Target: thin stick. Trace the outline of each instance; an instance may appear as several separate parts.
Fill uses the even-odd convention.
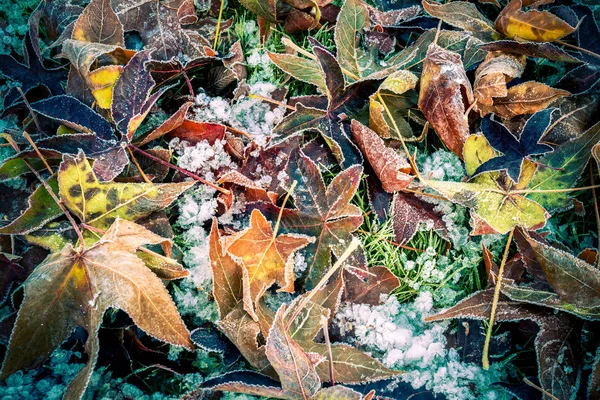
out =
[[[600,59],[600,55],[597,54],[591,51],[568,43],[560,40],[558,40],[555,42],[574,49],[585,53],[594,57]]]
[[[331,345],[329,336],[328,327],[328,318],[321,314],[321,322],[327,348],[329,361],[329,369],[331,384],[333,387],[335,384],[334,370],[333,363],[333,358]]]
[[[248,93],[248,97],[253,99],[257,99],[271,103],[288,109],[294,111],[296,110],[296,108],[284,103],[277,101],[273,99],[269,98],[263,96],[250,93],[249,95]]]
[[[225,0],[221,0],[220,6],[218,19],[215,34],[215,38],[213,46],[213,48],[216,52],[220,34],[220,28],[224,6]]]
[[[594,207],[599,237],[600,239],[600,214],[599,210],[597,197],[595,188],[593,188],[592,191],[594,203]],[[594,177],[592,164],[590,162],[590,178],[592,186],[594,186]],[[600,252],[600,244],[599,242],[598,249],[599,254]]]
[[[38,131],[38,132],[43,133],[43,132],[35,114],[31,106],[20,87],[16,87],[17,90],[20,94],[30,113]]]
[[[151,181],[146,175],[136,159],[132,151],[128,146],[127,149],[130,155],[132,161],[138,170],[141,176],[146,183],[152,183]]]
[[[553,400],[561,400],[555,396],[539,386],[535,384],[526,378],[523,378],[523,382],[525,383],[529,386],[534,388],[538,390],[544,394],[548,396]]]
[[[40,158],[51,175],[54,173],[54,172],[47,162],[45,158],[42,154],[37,146],[33,141],[28,132],[24,131],[23,135],[25,138],[30,144],[34,149],[39,158]]]
[[[292,183],[290,188],[286,194],[286,195],[281,206],[275,226],[273,230],[273,236],[272,241],[274,241],[277,235],[279,229],[282,216],[285,206],[290,196],[294,190],[297,184],[298,183],[295,179]]]
[[[497,306],[499,299],[501,284],[502,282],[503,272],[507,259],[514,232],[514,227],[509,233],[507,241],[502,260],[500,265],[496,284],[495,289],[487,332],[484,345],[483,352],[482,363],[485,370],[489,370],[489,361],[488,356],[489,352],[489,348],[491,337],[496,311]]]
[[[515,190],[509,191],[508,194],[520,194],[543,193],[561,193],[575,191],[592,190],[600,187],[600,185],[589,185],[591,186],[578,187],[574,188],[556,189],[543,189],[537,190],[533,189]]]
[[[408,246],[407,246],[400,244],[388,239],[383,239],[387,242],[395,246],[408,250],[418,252],[424,252],[424,250],[419,249]],[[364,230],[360,229],[357,230],[357,231],[366,235],[369,235],[370,233]]]
[[[387,105],[383,100],[381,96],[380,92],[377,92],[378,99],[384,108],[388,117],[392,122],[394,129],[398,135],[399,138],[409,162],[414,171],[416,176],[419,181],[425,183],[421,176],[416,165],[416,164],[410,155],[411,154],[402,136],[394,118],[393,117]]]
[[[62,202],[55,194],[50,186],[28,161],[24,158],[23,161],[34,174],[44,187],[59,207],[63,213],[67,218],[73,227],[79,239],[81,248],[84,246],[84,239],[80,229],[75,221],[69,212],[64,206]],[[20,150],[17,144],[11,136],[6,135],[5,138],[11,145],[16,152],[19,152]]]
[[[193,88],[190,80],[185,70],[182,70],[182,75],[184,78],[188,87],[188,89],[192,98],[196,97],[195,96]]]
[[[230,191],[204,179],[197,175],[191,172],[172,164],[142,150],[130,143],[127,145],[135,151],[143,155],[160,164],[166,166],[194,179],[207,185],[222,193],[226,194],[230,194]]]
[[[355,236],[349,245],[340,257],[321,279],[317,285],[310,291],[308,296],[304,298],[288,322],[286,327],[286,331],[288,330],[291,324],[298,315],[303,308],[309,303],[316,294],[328,281],[331,277],[342,265],[352,252],[358,248],[360,242]]]

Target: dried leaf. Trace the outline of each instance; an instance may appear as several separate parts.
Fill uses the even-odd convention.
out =
[[[563,50],[550,43],[530,42],[522,42],[511,40],[499,40],[490,43],[482,44],[480,48],[489,52],[499,51],[503,52],[532,57],[543,58],[555,61],[573,63],[580,63],[581,61]]]
[[[351,126],[353,137],[357,145],[371,165],[383,185],[383,189],[390,193],[405,189],[412,181],[415,177],[409,175],[411,168],[409,163],[404,153],[400,153],[391,148],[387,147],[384,142],[377,134],[357,120],[353,120]]]
[[[277,291],[294,292],[294,279],[293,256],[294,252],[303,248],[310,243],[314,243],[314,238],[309,236],[294,234],[277,235],[273,230],[269,221],[264,217],[260,211],[255,209],[251,212],[250,227],[231,238],[227,250],[230,254],[239,259],[242,266],[244,309],[256,320],[258,319],[255,310],[258,300],[262,297],[266,290],[276,283],[281,287]]]
[[[453,152],[462,158],[462,152],[463,146],[469,134],[468,122],[465,117],[466,107],[472,103],[474,99],[470,83],[463,68],[460,55],[446,50],[436,44],[430,44],[424,63],[421,78],[419,100],[419,108],[433,127],[446,146]]]
[[[434,212],[431,205],[419,199],[413,195],[399,192],[394,197],[392,209],[393,223],[393,227],[396,243],[403,245],[412,239],[420,227],[424,226],[428,228],[436,231],[444,238],[448,237],[446,227],[439,214]]]
[[[381,303],[381,295],[388,295],[393,290],[399,286],[399,280],[389,269],[383,266],[375,266],[368,269],[368,275],[364,280],[350,273],[345,273],[345,283],[344,300],[351,303],[358,304],[362,304],[377,305]]]
[[[76,250],[68,244],[61,252],[53,254],[37,267],[25,283],[25,297],[13,331],[2,371],[2,379],[19,370],[32,368],[50,356],[53,350],[66,340],[77,326],[83,327],[89,334],[86,345],[89,361],[67,388],[67,396],[78,398],[83,395],[97,359],[98,347],[97,333],[104,314],[108,308],[119,308],[128,313],[140,329],[157,339],[192,350],[194,346],[173,302],[160,279],[153,274],[135,254],[136,249],[144,245],[161,242],[165,240],[134,223],[117,219],[99,242],[87,249]],[[118,264],[113,263],[115,259],[119,260]]]
[[[485,41],[494,40],[499,36],[494,27],[493,23],[487,19],[484,15],[480,13],[474,4],[464,1],[455,1],[450,3],[444,4],[431,3],[426,0],[422,0],[422,4],[425,11],[434,17],[438,18],[450,25],[472,33],[476,37]]]
[[[528,41],[543,42],[553,42],[575,32],[576,28],[571,26],[561,19],[554,15],[546,11],[530,10],[525,12],[520,9],[524,6],[522,0],[512,0],[501,12],[495,22],[497,30],[501,33],[510,38],[520,39]]]
[[[172,131],[180,127],[184,123],[186,114],[189,109],[193,104],[192,102],[185,102],[179,109],[158,127],[148,134],[139,144],[141,146],[159,138]]]
[[[553,88],[544,84],[533,81],[529,81],[524,83],[510,87],[505,97],[500,97],[494,98],[493,106],[488,107],[483,104],[478,107],[483,115],[493,112],[503,118],[509,119],[524,114],[532,114],[548,107],[551,103],[559,98],[571,95],[568,91]]]
[[[111,7],[111,0],[92,0],[84,10],[75,23],[71,39],[95,43],[99,43],[124,47],[123,27],[116,14]]]
[[[475,74],[474,93],[478,105],[492,106],[494,102],[494,98],[505,97],[508,95],[507,83],[514,78],[520,77],[524,73],[526,57],[520,56],[516,56],[500,52],[489,53],[485,60],[477,69]]]

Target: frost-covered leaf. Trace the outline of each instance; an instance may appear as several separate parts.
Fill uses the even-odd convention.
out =
[[[97,359],[98,351],[97,332],[105,312],[112,307],[121,309],[128,313],[139,328],[157,339],[192,350],[194,346],[173,302],[161,280],[151,272],[134,253],[139,247],[165,240],[134,223],[117,219],[99,242],[89,248],[77,250],[67,244],[62,251],[51,255],[37,267],[24,284],[25,297],[13,331],[2,371],[3,379],[19,370],[32,368],[44,360],[79,326],[85,329],[88,334],[86,345],[89,361],[67,388],[68,395],[78,399],[83,395]]]
[[[503,154],[497,157],[492,158],[484,162],[475,170],[474,175],[489,171],[500,170],[506,169],[509,177],[516,183],[519,179],[524,161],[535,155],[539,155],[553,151],[550,145],[538,143],[546,131],[550,123],[552,112],[556,109],[548,109],[538,112],[528,119],[522,131],[518,141],[513,133],[509,131],[507,127],[488,116],[483,120],[481,128],[484,135],[493,148]]]
[[[507,83],[514,78],[518,78],[523,74],[525,67],[525,57],[499,52],[489,52],[485,61],[477,68],[475,77],[474,88],[474,95],[477,100],[477,104],[490,107],[494,102],[494,98],[501,97],[506,97],[508,94]]]
[[[394,122],[404,140],[412,141],[416,139],[411,127],[407,120],[409,113],[414,112],[413,108],[416,106],[418,98],[417,94],[414,90],[418,81],[418,77],[409,71],[400,70],[393,73],[382,82],[376,93],[370,96],[369,113],[369,126],[383,138],[399,139],[398,134],[395,129]],[[393,118],[393,123],[385,108],[386,106]]]
[[[398,192],[394,196],[392,208],[393,227],[396,243],[404,244],[411,240],[421,226],[437,231],[442,237],[447,238],[447,229],[439,214],[433,211],[433,207],[429,204],[419,199],[411,194]]]
[[[462,152],[463,146],[469,134],[469,125],[465,117],[466,107],[474,101],[471,85],[467,77],[459,54],[444,49],[436,44],[431,44],[428,48],[426,57],[424,61],[420,85],[420,90],[418,106],[446,146],[453,152],[462,158]]]
[[[562,38],[576,31],[576,29],[558,17],[547,11],[541,11],[534,9],[526,11],[521,10],[524,5],[530,5],[535,2],[527,1],[524,4],[522,0],[512,0],[501,12],[495,22],[496,28],[499,32],[510,38],[521,39],[526,41],[545,42],[552,42]]]
[[[388,295],[393,290],[399,286],[399,280],[389,269],[384,266],[376,266],[368,268],[365,279],[362,279],[350,273],[345,274],[344,300],[350,303],[376,305],[381,303],[381,295]]]
[[[444,4],[432,3],[426,0],[422,0],[422,4],[425,11],[434,17],[438,18],[450,25],[457,27],[463,30],[471,32],[474,36],[486,41],[493,40],[499,36],[494,27],[494,24],[481,14],[474,4],[464,1],[456,1]]]
[[[571,95],[568,91],[554,88],[538,82],[533,81],[529,81],[524,83],[510,87],[505,97],[495,97],[493,100],[493,105],[488,107],[484,104],[478,106],[483,115],[493,112],[503,118],[508,119],[521,115],[528,114],[532,114],[544,109],[557,99]]]
[[[255,308],[258,301],[275,282],[281,287],[277,291],[294,292],[294,277],[293,254],[310,243],[314,243],[314,238],[309,236],[294,234],[278,235],[278,231],[273,231],[271,224],[258,209],[251,211],[250,227],[228,239],[227,251],[239,260],[242,267],[243,295],[244,309],[256,320],[258,319],[255,312]]]
[[[351,121],[351,127],[353,138],[357,145],[373,168],[377,176],[381,182],[384,190],[391,193],[404,189],[411,183],[415,176],[410,176],[411,169],[410,165],[404,153],[400,153],[391,148],[387,147],[382,139],[373,131],[356,120]]]
[[[242,393],[270,398],[286,399],[279,383],[275,379],[257,372],[248,370],[237,371],[229,372],[207,380],[202,383],[201,387],[216,391],[226,391]]]
[[[573,326],[573,318],[563,313],[555,313],[545,308],[510,300],[501,295],[496,311],[495,320],[499,322],[504,321],[510,322],[525,319],[529,319],[535,322],[540,328],[535,341],[538,365],[538,375],[541,385],[544,389],[558,398],[570,398],[578,391],[580,367],[577,363],[576,350],[576,331]],[[435,321],[458,318],[485,320],[489,319],[494,293],[494,288],[478,292],[445,311],[436,315],[427,317],[426,321]]]
[[[558,47],[557,47],[551,43],[539,42],[526,42],[510,40],[499,40],[490,43],[482,44],[480,48],[489,52],[500,51],[508,53],[523,55],[529,57],[544,58],[549,60],[572,63],[580,63],[581,61]]]
[[[183,192],[195,184],[192,182],[171,183],[163,184],[139,183],[102,183],[98,181],[87,159],[82,152],[77,156],[65,156],[58,173],[59,191],[65,206],[84,223],[102,230],[107,230],[117,217],[128,220],[134,220],[163,209],[170,204]],[[99,239],[98,233],[86,229],[85,233],[86,241],[93,243]]]
[[[317,86],[322,93],[326,93],[327,89],[325,85],[324,73],[320,65],[317,61],[292,54],[278,53],[273,53],[269,52],[269,57],[273,63],[279,67],[282,70],[296,79]]]
[[[583,172],[590,158],[591,151],[593,147],[600,139],[600,122],[596,124],[579,137],[558,146],[553,152],[546,155],[536,161],[540,164],[539,168],[529,185],[529,189],[535,190],[565,189],[574,187],[578,179]],[[537,202],[551,211],[568,208],[570,204],[568,193],[532,193],[527,196]]]
[[[256,14],[259,17],[270,23],[274,23],[277,22],[277,17],[276,0],[242,0],[240,3],[249,10]]]
[[[111,0],[92,0],[84,10],[75,23],[71,39],[95,43],[99,43],[120,46],[124,46],[123,28],[116,14],[111,7]]]
[[[290,168],[290,178],[297,181],[298,185],[293,193],[296,209],[283,209],[281,224],[286,232],[301,233],[316,238],[315,242],[307,246],[304,252],[308,266],[306,274],[305,288],[310,289],[314,287],[321,278],[323,273],[330,265],[332,251],[336,256],[340,256],[352,240],[352,233],[363,223],[362,211],[350,202],[357,190],[363,168],[356,165],[343,171],[335,177],[327,188],[320,174],[319,167],[310,159],[301,153],[296,165]],[[257,206],[274,218],[279,214],[280,208],[271,204],[262,204]],[[355,267],[362,267],[365,261],[361,260],[362,254],[357,252],[350,263]]]
[[[13,287],[22,283],[29,275],[32,272],[39,262],[35,262],[36,254],[34,253],[43,254],[44,250],[37,247],[32,247],[22,257],[0,252],[0,303],[3,303],[7,298],[10,292]]]

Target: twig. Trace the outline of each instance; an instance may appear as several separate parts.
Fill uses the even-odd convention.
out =
[[[285,205],[287,202],[290,196],[294,190],[297,184],[297,180],[294,180],[290,188],[287,192],[280,209],[273,232],[272,243],[275,241],[279,228],[282,216],[284,211]]]
[[[159,158],[140,149],[131,143],[127,145],[137,152],[141,154],[162,165],[166,166],[194,179],[207,185],[224,194],[230,194],[230,191],[218,186],[218,185],[208,181],[193,173],[170,163]]]
[[[56,203],[67,218],[73,227],[79,239],[81,248],[83,248],[84,244],[85,244],[83,236],[80,229],[68,210],[65,207],[60,199],[58,198],[49,185],[32,165],[25,159],[22,160],[34,174],[44,187],[52,198]],[[21,152],[17,144],[10,135],[6,135],[5,138],[11,145],[16,152]]]
[[[28,133],[29,132],[24,131],[23,133],[23,137],[28,141],[35,151],[38,156],[42,161],[49,172],[52,175],[54,172],[47,162],[45,158],[42,154],[37,146],[33,141]]]
[[[488,327],[483,350],[482,364],[484,369],[487,370],[489,369],[489,361],[488,356],[491,337],[497,306],[499,299],[501,284],[502,282],[503,272],[507,259],[514,232],[514,228],[510,230],[507,241],[502,260],[499,268],[497,280],[495,288],[494,294]]]
[[[226,126],[226,130],[231,132],[237,134],[241,135],[251,140],[253,139],[251,135],[244,131],[228,126]]]
[[[553,400],[561,400],[555,396],[539,386],[535,384],[528,379],[527,378],[523,378],[523,382],[529,386],[534,388],[538,390],[544,394],[548,396]]]
[[[127,149],[130,155],[132,161],[138,170],[141,176],[146,183],[152,183],[151,181],[146,175],[136,159],[132,151],[128,146]]]
[[[43,133],[43,132],[35,114],[30,104],[26,98],[24,93],[23,92],[20,87],[16,87],[17,90],[20,94],[23,99],[24,102],[30,113],[38,131],[38,132]]]
[[[216,29],[215,32],[215,38],[213,46],[213,48],[216,52],[219,39],[221,22],[223,13],[225,0],[221,0],[219,12]]]
[[[280,102],[276,100],[259,95],[258,95],[250,93],[249,92],[248,97],[252,99],[257,99],[271,103],[288,109],[294,111],[296,110],[296,108],[287,104]]]
[[[559,40],[558,40],[555,42],[574,49],[585,53],[594,57],[600,59],[600,55],[597,54],[591,51],[563,41]]]
[[[329,336],[328,327],[328,319],[325,315],[321,315],[321,322],[327,348],[329,361],[329,369],[331,384],[333,386],[335,386],[335,380],[333,362],[333,358],[331,345]]]

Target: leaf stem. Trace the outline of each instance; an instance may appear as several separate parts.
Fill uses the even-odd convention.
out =
[[[21,88],[17,86],[16,88],[23,100],[30,113],[38,131],[41,135],[43,132],[40,125],[38,120],[29,102],[25,96],[25,95],[21,89]]]
[[[287,104],[280,102],[276,100],[259,95],[258,95],[250,93],[249,92],[248,97],[252,99],[256,99],[268,102],[291,110],[295,112],[296,108]]]
[[[561,193],[574,191],[593,190],[600,187],[600,185],[589,185],[591,186],[578,187],[574,188],[554,189],[542,189],[538,190],[532,189],[516,190],[508,191],[507,194],[521,194],[544,193]]]
[[[49,172],[52,175],[54,172],[43,155],[42,154],[37,146],[32,139],[28,132],[24,131],[23,133],[23,137],[28,141],[35,151],[38,156],[42,161]]]
[[[129,142],[128,146],[137,152],[152,160],[177,171],[198,181],[207,185],[224,194],[229,194],[232,193],[228,190],[218,186],[218,185],[208,181],[193,173],[170,163],[159,158],[140,149]]]
[[[139,164],[135,157],[135,156],[132,151],[131,148],[127,147],[127,149],[130,155],[132,161],[138,170],[141,176],[146,183],[152,183],[148,178]]]
[[[600,60],[600,55],[591,51],[577,46],[572,44],[570,44],[561,40],[557,40],[556,43],[558,43],[576,50],[583,52],[596,58],[599,58]]]
[[[328,353],[329,363],[329,369],[331,384],[331,386],[335,386],[334,368],[333,363],[333,358],[331,345],[329,336],[328,327],[328,319],[325,315],[321,315],[321,321],[323,332]]]
[[[515,228],[510,230],[500,266],[499,265],[499,270],[496,284],[494,294],[488,327],[485,340],[483,351],[482,363],[485,370],[489,370],[489,360],[488,358],[489,348],[494,321],[499,298],[504,268],[506,263]]]
[[[546,395],[552,399],[553,400],[561,400],[555,396],[547,391],[541,387],[535,384],[528,379],[527,378],[523,378],[523,382],[529,386],[534,388],[538,390],[545,395]]]
[[[284,211],[285,205],[287,202],[290,196],[294,190],[297,184],[297,180],[294,180],[290,187],[290,188],[287,192],[280,209],[273,232],[273,236],[272,241],[274,241],[277,235],[279,229],[282,216]]]

